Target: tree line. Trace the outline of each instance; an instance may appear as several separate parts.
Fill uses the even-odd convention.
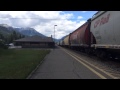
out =
[[[18,33],[15,31],[14,30],[11,34],[5,35],[0,32],[0,48],[6,48],[6,45],[12,43],[13,43],[13,41],[18,39],[23,38],[26,36],[24,35],[23,35],[19,33]]]

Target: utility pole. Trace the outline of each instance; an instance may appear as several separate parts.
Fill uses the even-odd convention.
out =
[[[55,41],[55,26],[56,26],[58,25],[54,25],[54,43]]]

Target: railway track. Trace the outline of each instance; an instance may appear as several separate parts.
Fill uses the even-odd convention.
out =
[[[120,63],[119,63],[112,61],[106,60],[108,61],[103,61],[93,56],[89,57],[90,56],[85,54],[81,53],[83,54],[77,52],[77,51],[70,50],[62,47],[60,47],[61,49],[65,51],[65,52],[71,56],[76,60],[81,63],[88,68],[93,72],[99,76],[100,78],[105,79],[120,79],[120,71],[116,69],[116,67],[114,66],[117,66],[120,70]]]

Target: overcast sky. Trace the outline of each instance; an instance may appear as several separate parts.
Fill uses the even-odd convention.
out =
[[[67,35],[72,32],[79,27],[95,14],[98,11],[0,11],[0,24],[7,24],[13,27],[29,27],[34,28],[34,29],[42,34],[43,34],[49,37],[52,35],[54,35],[54,25],[58,25],[56,26],[55,27],[55,38],[59,39],[66,35]]]

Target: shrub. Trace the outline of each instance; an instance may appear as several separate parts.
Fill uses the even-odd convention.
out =
[[[0,48],[8,49],[8,48],[7,44],[6,46],[3,40],[0,40]]]

